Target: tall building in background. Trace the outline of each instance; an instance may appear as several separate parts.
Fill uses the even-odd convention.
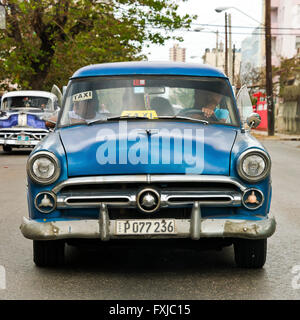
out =
[[[253,30],[251,36],[247,37],[242,41],[241,46],[241,69],[240,76],[242,85],[245,81],[248,85],[253,85],[252,81],[248,78],[256,78],[254,74],[259,74],[262,68],[265,64],[265,56],[261,55],[266,51],[263,50],[264,40],[261,30],[261,26],[259,26]]]
[[[218,46],[218,49],[215,48],[211,49],[207,48],[202,58],[203,58],[203,62],[204,64],[208,64],[217,68],[225,72],[225,52],[224,45],[221,41]],[[240,49],[236,49],[233,56],[234,62],[234,66],[232,72],[233,73],[235,78],[240,74],[241,55],[241,51]]]
[[[272,66],[279,66],[281,58],[292,58],[300,54],[300,0],[271,0],[271,25],[272,47]],[[265,59],[265,38],[263,26],[265,25],[265,0],[262,0],[262,24],[257,27],[253,32],[252,35],[244,39],[241,46],[242,51],[241,78],[242,82],[256,71],[264,70],[266,62]]]
[[[179,47],[179,45],[175,43],[173,47],[169,49],[169,57],[170,61],[183,62],[185,62],[186,58],[186,49],[184,48]]]
[[[271,20],[272,48],[272,65],[279,66],[281,58],[292,58],[300,54],[300,0],[271,0]],[[263,9],[265,4],[265,1],[263,1]],[[263,18],[264,16],[264,9],[263,11]],[[264,51],[262,54],[264,55]]]

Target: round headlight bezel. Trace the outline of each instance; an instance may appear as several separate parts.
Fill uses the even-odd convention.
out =
[[[271,168],[271,160],[268,154],[262,150],[260,149],[250,149],[245,151],[238,157],[237,164],[237,171],[240,177],[244,180],[251,183],[255,183],[259,182],[263,180],[269,175]],[[258,176],[249,176],[243,169],[243,163],[246,158],[251,156],[257,156],[261,157],[264,161],[265,165],[265,167],[262,173]]]
[[[35,183],[43,185],[48,185],[53,183],[59,178],[61,171],[60,163],[56,156],[51,152],[45,151],[39,151],[31,156],[28,160],[27,163],[27,173],[31,180]],[[54,173],[51,177],[47,178],[43,178],[39,177],[35,174],[33,170],[33,166],[36,160],[40,159],[38,158],[46,158],[51,161],[54,165],[55,166]]]

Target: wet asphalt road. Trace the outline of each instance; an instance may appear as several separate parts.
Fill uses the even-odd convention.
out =
[[[232,246],[219,251],[202,251],[162,248],[151,249],[123,247],[110,250],[106,248],[83,248],[67,247],[65,266],[54,269],[43,269],[35,267],[32,260],[32,242],[24,238],[19,229],[23,215],[27,216],[25,166],[29,152],[17,151],[7,155],[0,151],[0,265],[5,268],[6,289],[0,289],[0,300],[5,299],[121,299],[129,300],[142,299],[156,300],[165,299],[234,299],[285,299],[300,300],[300,271],[293,273],[300,264],[300,141],[280,141],[264,140],[264,144],[270,152],[273,162],[272,172],[273,182],[273,197],[271,209],[277,220],[277,231],[268,241],[268,251],[267,262],[262,270],[246,270],[237,268],[234,263]]]

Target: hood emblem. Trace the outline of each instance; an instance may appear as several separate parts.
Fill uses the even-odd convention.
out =
[[[137,205],[140,210],[145,213],[153,213],[159,209],[160,205],[160,194],[155,189],[149,188],[147,188],[140,191],[137,196]]]
[[[144,206],[142,207],[150,208],[156,205],[156,199],[154,195],[149,192],[143,196],[141,205]]]

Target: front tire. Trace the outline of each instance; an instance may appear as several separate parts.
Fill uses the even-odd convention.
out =
[[[3,145],[3,151],[6,152],[11,152],[12,151],[12,147],[8,145]]]
[[[243,268],[262,268],[266,262],[267,248],[267,239],[252,240],[244,239],[237,239],[234,243],[234,247],[235,261],[237,266]]]
[[[42,241],[34,240],[33,243],[33,259],[35,264],[39,267],[53,267],[61,265],[64,263],[64,251],[65,245],[64,241],[57,240],[47,241]]]

